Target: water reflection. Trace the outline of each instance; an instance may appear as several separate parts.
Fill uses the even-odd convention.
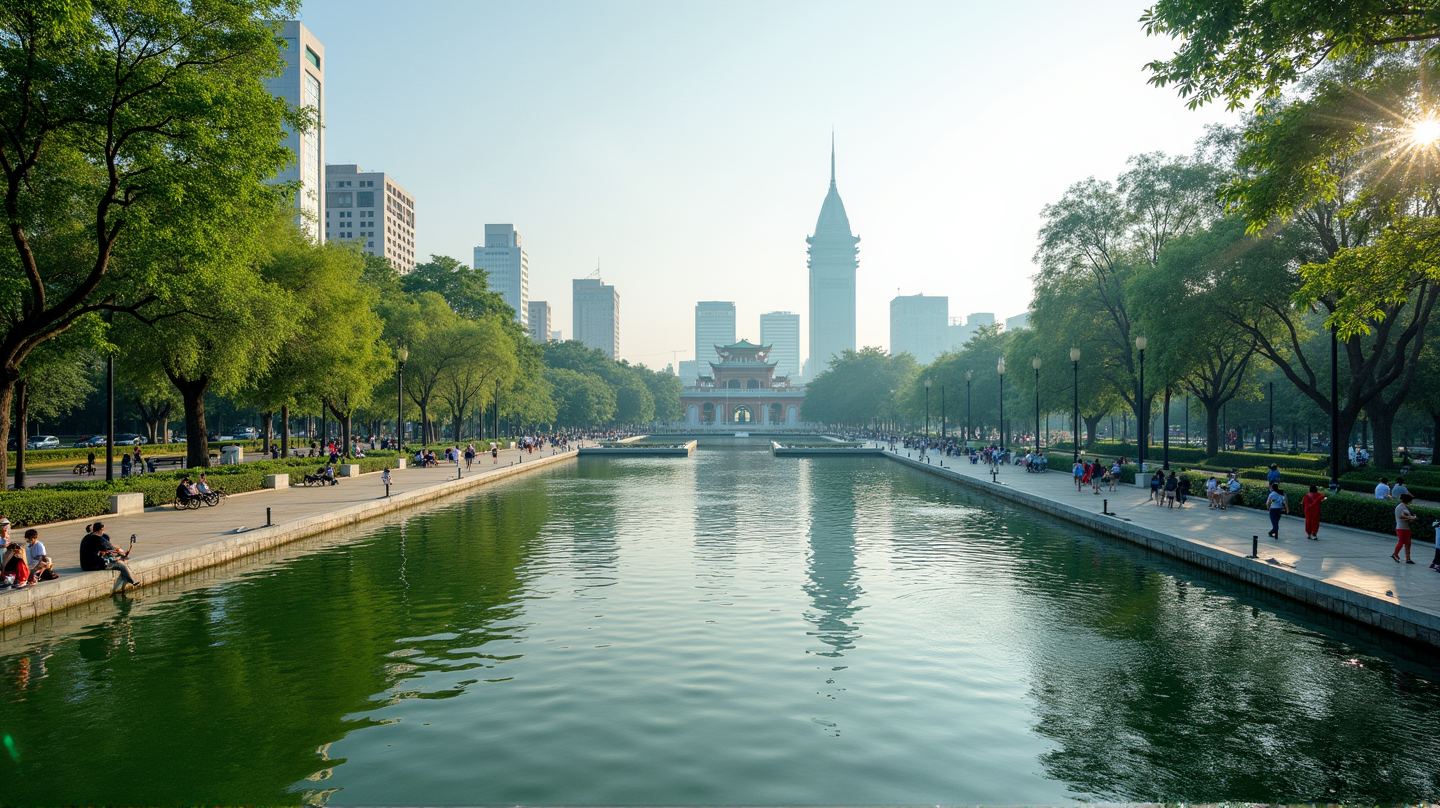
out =
[[[811,503],[808,527],[808,552],[805,591],[810,596],[812,608],[805,615],[815,628],[809,635],[817,638],[828,648],[810,650],[820,656],[837,658],[854,649],[860,634],[854,618],[861,608],[856,602],[863,593],[858,578],[856,536],[856,497],[853,479],[844,466],[811,469],[813,475],[804,479],[809,490],[802,490],[802,497]],[[815,460],[801,459],[801,463],[816,464]]]

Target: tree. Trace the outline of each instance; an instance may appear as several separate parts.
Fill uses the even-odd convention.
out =
[[[653,371],[642,364],[633,368],[650,393],[654,403],[654,419],[663,422],[674,422],[683,418],[680,396],[684,385],[678,377],[670,373]]]
[[[407,294],[414,295],[430,292],[438,293],[457,314],[468,319],[477,319],[487,315],[500,314],[513,319],[515,312],[505,301],[501,294],[489,290],[487,273],[482,269],[472,269],[459,260],[446,256],[432,255],[430,261],[416,266],[413,270],[400,278],[400,286]]]
[[[558,367],[547,367],[544,373],[546,379],[553,388],[556,411],[556,425],[564,427],[581,428],[608,423],[614,418],[616,404],[613,391],[599,375]]]
[[[291,17],[297,6],[288,0],[237,0],[221,3],[10,3],[0,10],[0,167],[9,237],[0,264],[10,297],[0,321],[0,457],[4,456],[16,383],[28,355],[90,313],[104,310],[125,311],[149,319],[170,314],[162,304],[179,296],[161,291],[175,279],[175,266],[155,259],[156,254],[205,254],[244,240],[262,209],[266,217],[281,189],[264,184],[292,158],[275,134],[283,125],[304,129],[309,121],[268,94],[260,80],[284,67],[272,20]]]
[[[94,314],[83,319],[71,330],[37,348],[22,366],[16,383],[14,399],[17,444],[14,487],[20,489],[25,487],[25,444],[28,440],[27,421],[36,420],[57,418],[83,405],[93,386],[89,372],[94,362],[93,348],[102,342],[102,325]]]
[[[1266,100],[1277,99],[1286,88],[1326,61],[1344,58],[1360,60],[1440,39],[1440,10],[1432,3],[1389,4],[1357,0],[1299,4],[1276,0],[1160,0],[1143,13],[1141,20],[1148,35],[1180,39],[1180,46],[1171,58],[1149,62],[1150,82],[1161,87],[1173,84],[1193,108],[1222,97],[1231,109],[1240,108],[1255,94]]]
[[[1170,240],[1199,231],[1220,212],[1213,200],[1217,177],[1216,168],[1196,158],[1170,158],[1154,153],[1131,157],[1128,169],[1114,185],[1091,178],[1070,187],[1059,201],[1042,209],[1044,222],[1035,259],[1039,266],[1035,315],[1041,315],[1042,293],[1054,302],[1058,291],[1073,298],[1065,303],[1093,310],[1097,315],[1089,341],[1094,355],[1086,360],[1101,373],[1141,423],[1148,423],[1156,394],[1165,386],[1148,382],[1141,391],[1136,345],[1138,314],[1131,309],[1125,290],[1132,276],[1146,266],[1154,266]],[[1075,332],[1068,341],[1076,345],[1082,335]]]
[[[868,346],[857,351],[847,350],[806,386],[806,396],[801,410],[805,420],[831,424],[866,426],[885,415],[890,408],[896,392],[912,382],[919,370],[913,358],[908,353],[890,357],[880,347]]]
[[[655,418],[655,404],[653,396],[636,371],[627,364],[622,363],[608,380],[616,396],[616,408],[615,421],[622,424],[635,425],[646,423]]]
[[[516,372],[517,366],[514,345],[507,334],[499,315],[491,315],[475,320],[457,320],[440,337],[450,345],[455,357],[454,361],[447,362],[438,379],[438,394],[448,407],[454,428],[453,437],[456,442],[462,441],[465,419],[477,408],[482,407],[493,398],[494,389],[508,381]]]

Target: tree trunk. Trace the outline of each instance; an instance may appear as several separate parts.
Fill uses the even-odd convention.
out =
[[[1164,389],[1163,399],[1162,420],[1162,458],[1167,469],[1168,469],[1169,431],[1170,417],[1170,407],[1172,394],[1171,389],[1168,385]]]
[[[1220,408],[1206,404],[1205,408],[1206,422],[1206,436],[1205,441],[1206,455],[1212,457],[1218,454],[1221,444]]]
[[[1374,440],[1371,461],[1376,468],[1388,470],[1395,467],[1393,455],[1393,429],[1397,408],[1388,406],[1381,395],[1374,398],[1366,408],[1367,422],[1373,423]]]
[[[339,454],[345,457],[351,457],[353,413],[343,411],[334,404],[327,401],[322,401],[322,406],[327,406],[336,418],[341,446]]]
[[[28,405],[28,382],[22,378],[15,383],[15,403],[16,417],[18,424],[17,436],[16,467],[14,477],[14,489],[19,490],[25,488],[25,469],[27,433]]]
[[[454,419],[453,424],[455,432],[455,443],[458,444],[462,441],[461,437],[463,433],[463,417],[457,414]]]
[[[289,404],[284,404],[281,408],[281,458],[289,458],[290,430],[290,425]]]
[[[187,436],[186,465],[191,468],[209,468],[208,439],[204,405],[204,396],[209,383],[209,378],[193,381],[183,381],[172,378],[172,382],[180,393],[184,404]]]
[[[271,436],[273,425],[273,411],[262,412],[262,453],[269,455],[271,446]]]
[[[1103,414],[1098,414],[1087,418],[1082,415],[1082,420],[1084,424],[1086,433],[1085,446],[1085,450],[1093,450],[1097,439],[1097,433],[1098,425],[1104,416]]]

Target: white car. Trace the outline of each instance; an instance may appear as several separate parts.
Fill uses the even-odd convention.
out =
[[[49,436],[37,435],[30,438],[26,444],[26,449],[48,449],[60,447],[60,442],[57,436]]]

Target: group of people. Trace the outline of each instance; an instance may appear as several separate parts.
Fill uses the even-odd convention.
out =
[[[1098,495],[1103,487],[1112,492],[1116,490],[1121,478],[1121,465],[1118,460],[1114,461],[1111,466],[1106,466],[1097,458],[1087,462],[1082,459],[1077,459],[1072,466],[1072,476],[1078,492],[1082,492],[1086,486],[1092,487],[1094,495]]]
[[[120,462],[121,468],[121,477],[127,477],[147,473],[152,473],[156,470],[153,459],[142,458],[141,448],[137,444],[131,453],[122,453]],[[91,452],[89,462],[93,468],[94,462],[94,456]]]
[[[202,472],[199,476],[197,481],[192,481],[189,475],[184,475],[177,485],[176,492],[176,500],[183,504],[191,499],[212,493],[206,474]]]
[[[52,562],[39,538],[38,530],[32,528],[25,531],[23,544],[12,541],[10,537],[11,524],[8,518],[0,517],[0,541],[5,549],[0,557],[0,587],[19,589],[46,580],[50,580],[60,577],[54,570]]]

